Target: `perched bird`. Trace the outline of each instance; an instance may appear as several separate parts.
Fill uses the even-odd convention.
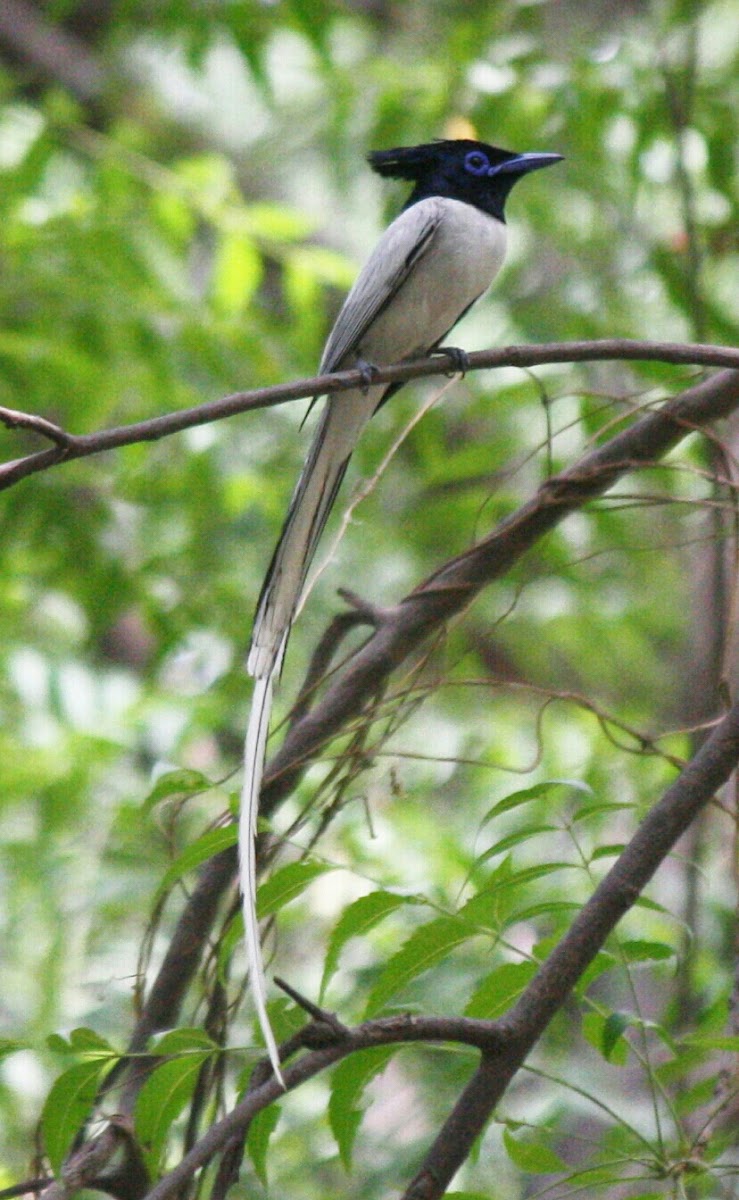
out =
[[[560,154],[513,153],[474,140],[448,140],[369,153],[368,162],[378,174],[413,182],[413,190],[400,215],[386,229],[346,298],[325,347],[320,366],[320,374],[362,366],[367,372],[368,386],[337,393],[327,399],[308,456],[292,496],[284,525],[265,578],[254,621],[247,667],[256,682],[247,732],[239,835],[241,882],[249,973],[257,1014],[276,1076],[282,1081],[276,1044],[266,1011],[266,986],[255,906],[256,875],[255,833],[274,678],[280,671],[289,632],[312,559],[356,443],[374,411],[398,389],[398,384],[372,384],[371,368],[425,355],[436,348],[476,300],[487,290],[502,265],[506,244],[504,205],[511,188],[523,175],[561,160]]]

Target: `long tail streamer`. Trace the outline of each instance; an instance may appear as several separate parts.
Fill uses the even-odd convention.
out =
[[[245,767],[240,809],[239,839],[239,858],[246,951],[249,977],[257,1015],[272,1066],[278,1081],[284,1086],[277,1046],[266,1009],[266,980],[262,957],[259,928],[256,909],[256,845],[257,821],[266,745],[272,706],[273,677],[271,673],[265,677],[256,679],[245,743],[244,760]]]

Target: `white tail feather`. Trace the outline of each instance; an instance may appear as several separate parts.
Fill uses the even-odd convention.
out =
[[[248,970],[257,1014],[275,1075],[282,1084],[277,1048],[266,1010],[266,978],[262,959],[255,900],[256,892],[255,836],[274,679],[279,675],[293,616],[300,598],[305,577],[353,448],[364,425],[376,407],[384,388],[343,394],[340,404],[335,398],[326,405],[307,460],[293,494],[288,514],[265,581],[254,622],[247,669],[256,679],[246,736],[239,834],[240,870]]]
[[[246,951],[250,984],[259,1023],[276,1078],[285,1087],[281,1071],[277,1046],[266,1009],[266,979],[262,958],[260,936],[256,908],[256,842],[257,820],[267,737],[272,705],[273,675],[256,679],[245,743],[244,760],[244,778],[241,799],[239,833],[239,855]]]

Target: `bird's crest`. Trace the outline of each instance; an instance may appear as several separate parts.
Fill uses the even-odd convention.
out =
[[[382,176],[412,181],[416,181],[452,158],[456,160],[463,158],[466,153],[479,149],[485,153],[491,163],[498,163],[514,156],[512,152],[491,146],[485,143],[469,139],[440,139],[430,143],[369,152],[367,160],[374,171]]]

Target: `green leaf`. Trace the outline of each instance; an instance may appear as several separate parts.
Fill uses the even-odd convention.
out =
[[[261,202],[249,205],[245,213],[245,223],[254,237],[285,243],[302,241],[314,232],[316,226],[306,213],[279,205]]]
[[[528,962],[502,964],[490,972],[476,989],[465,1009],[465,1016],[480,1019],[495,1019],[508,1009],[521,993],[536,973],[538,968],[536,963]]]
[[[661,961],[675,956],[675,948],[666,943],[637,939],[632,939],[620,943],[620,949],[627,962],[631,963],[643,961]]]
[[[280,910],[296,898],[318,877],[335,868],[323,863],[312,861],[303,861],[289,864],[279,869],[259,887],[257,894],[257,910],[260,918]]]
[[[353,1147],[364,1109],[363,1094],[371,1081],[384,1070],[388,1062],[397,1051],[398,1046],[382,1046],[362,1050],[346,1058],[334,1071],[331,1080],[331,1095],[329,1103],[329,1122],[345,1169],[350,1172]]]
[[[332,70],[333,66],[328,47],[333,24],[334,5],[327,0],[289,0],[288,7],[325,69]]]
[[[631,1048],[623,1033],[633,1023],[626,1013],[612,1013],[605,1015],[592,1011],[584,1015],[582,1022],[582,1031],[585,1038],[605,1060],[615,1066],[625,1066],[629,1060]]]
[[[485,815],[480,824],[481,829],[498,815],[512,810],[531,801],[550,794],[562,788],[579,791],[588,795],[592,795],[592,789],[581,781],[561,779],[544,781],[527,788],[515,791],[495,804]]]
[[[491,1200],[491,1195],[488,1193],[466,1192],[449,1192],[445,1193],[445,1200]]]
[[[578,995],[583,996],[593,981],[602,975],[620,965],[619,960],[608,951],[600,950],[578,981],[576,985],[576,991]]]
[[[174,796],[188,795],[210,789],[213,785],[211,781],[199,771],[184,768],[170,771],[165,773],[160,776],[142,804],[142,811],[147,812],[161,802]]]
[[[553,915],[551,914],[579,912],[583,904],[574,901],[554,900],[548,900],[527,906],[512,913],[507,919],[507,923],[529,920],[543,914]]]
[[[662,914],[669,913],[667,907],[649,897],[644,895],[639,895],[634,902],[634,907],[639,907]]]
[[[267,1174],[267,1155],[270,1139],[279,1121],[281,1114],[281,1106],[275,1103],[259,1111],[250,1122],[247,1139],[247,1149],[258,1178],[266,1189],[268,1185]]]
[[[236,845],[238,838],[238,828],[234,823],[207,831],[183,851],[165,873],[157,890],[155,899],[159,899],[167,893],[176,881],[217,854]]]
[[[234,953],[241,945],[244,935],[243,915],[240,910],[227,927],[218,942],[217,966],[219,978],[226,985],[229,970]]]
[[[192,1097],[202,1067],[209,1057],[209,1052],[196,1051],[167,1061],[156,1068],[145,1082],[136,1101],[134,1116],[136,1130],[152,1173],[158,1172],[161,1156],[171,1127]]]
[[[380,890],[368,894],[351,903],[342,913],[330,936],[324,967],[320,990],[320,998],[322,1002],[327,987],[337,968],[341,952],[347,942],[352,938],[367,933],[391,913],[406,904],[418,902],[413,899]]]
[[[201,1027],[181,1027],[153,1036],[147,1048],[147,1054],[161,1056],[187,1053],[193,1050],[216,1051],[221,1049]]]
[[[107,1040],[93,1030],[85,1027],[77,1027],[70,1033],[70,1045],[73,1050],[79,1052],[96,1051],[109,1057],[112,1055],[119,1056],[115,1050]]]
[[[476,859],[477,863],[483,863],[496,855],[504,852],[540,834],[557,832],[557,827],[550,824],[537,824],[515,832],[503,837]]]
[[[562,870],[579,870],[571,863],[555,861],[542,863],[514,871],[508,859],[504,859],[486,885],[467,901],[458,914],[460,918],[497,933],[506,922],[511,919],[512,906],[518,899],[518,892],[528,883]],[[555,904],[565,902],[551,902]]]
[[[480,830],[496,817],[550,793],[557,785],[550,782],[543,782],[527,788],[517,790],[505,797],[490,808],[483,817],[480,823]]]
[[[46,1151],[54,1173],[58,1174],[75,1137],[92,1111],[101,1078],[108,1068],[109,1062],[99,1057],[75,1064],[60,1075],[52,1086],[44,1105],[41,1117],[41,1131]]]
[[[622,802],[599,802],[580,806],[572,815],[572,821],[580,821],[604,813],[613,813],[621,811],[633,811],[635,807],[634,803]]]
[[[72,1049],[70,1042],[61,1035],[57,1033],[52,1033],[47,1036],[45,1040],[48,1047],[52,1052],[57,1053],[67,1054],[71,1053]]]
[[[521,1169],[529,1173],[542,1174],[557,1173],[567,1170],[566,1164],[557,1154],[548,1147],[532,1141],[516,1139],[507,1128],[503,1130],[503,1139],[506,1151],[512,1162]]]
[[[616,857],[621,854],[625,846],[625,843],[615,843],[611,844],[605,844],[596,848],[590,858],[591,863],[597,861],[603,858],[612,857]]]
[[[560,871],[571,871],[580,869],[577,865],[566,861],[554,860],[549,862],[544,862],[512,872],[509,878],[497,885],[502,889],[513,887],[517,888],[522,884],[534,881]]]
[[[601,1047],[604,1058],[609,1060],[616,1045],[622,1038],[625,1031],[631,1023],[629,1015],[619,1012],[613,1012],[606,1019],[603,1026]]]
[[[284,995],[278,995],[267,1004],[268,1017],[276,1039],[278,1043],[296,1035],[305,1025],[305,1012],[296,1004]],[[253,1023],[254,1037],[254,1048],[264,1046],[264,1039],[256,1016]]]
[[[710,1049],[729,1052],[739,1052],[739,1036],[731,1036],[715,1035],[717,1036],[695,1034],[686,1036],[683,1041],[687,1046],[705,1049]]]
[[[288,262],[290,269],[299,271],[321,283],[343,290],[351,286],[356,277],[356,264],[344,255],[319,244],[302,244],[291,252]]]
[[[445,1200],[491,1200],[491,1196],[490,1193],[483,1194],[478,1192],[449,1192],[445,1193]]]
[[[365,1011],[366,1017],[370,1017],[381,1009],[389,999],[418,976],[451,954],[458,945],[477,935],[479,931],[468,923],[456,917],[442,917],[431,921],[414,932],[404,945],[388,962],[370,992]]]

